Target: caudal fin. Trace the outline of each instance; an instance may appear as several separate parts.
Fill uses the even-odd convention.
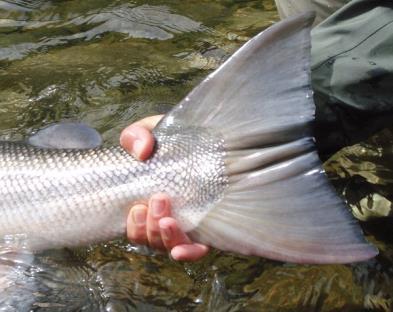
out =
[[[159,127],[169,127],[176,125],[190,126],[207,128],[223,136],[226,154],[225,161],[229,184],[222,197],[190,234],[197,241],[211,245],[220,249],[285,261],[305,263],[344,263],[364,260],[376,256],[377,250],[365,241],[360,228],[330,185],[322,169],[311,134],[310,124],[314,119],[314,106],[310,84],[310,28],[315,16],[311,12],[276,24],[248,42],[189,94],[161,123]]]

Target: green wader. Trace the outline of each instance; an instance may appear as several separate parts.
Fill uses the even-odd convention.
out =
[[[393,125],[393,0],[354,0],[345,5],[313,29],[312,34],[312,83],[315,94],[316,110],[316,136],[318,149],[322,156],[328,156],[342,147],[355,143],[366,138],[384,127]]]
[[[316,110],[316,136],[318,148],[322,158],[326,158],[341,148],[365,139],[372,134],[387,126],[393,125],[393,0],[276,0],[277,7],[282,18],[309,10],[313,10],[317,12],[316,25],[312,32],[312,83],[315,94]]]
[[[347,3],[352,1],[350,0],[276,0],[276,5],[281,18],[283,19],[289,16],[299,14],[302,12],[311,10],[316,12],[316,17],[314,25],[318,24],[324,20],[332,14],[338,9],[345,5]]]
[[[282,18],[312,9],[317,12],[316,26],[312,32],[312,82],[316,107],[315,133],[318,150],[322,158],[326,159],[341,148],[365,140],[371,135],[386,127],[393,130],[393,0],[276,0],[279,11]],[[369,175],[378,174],[374,171],[358,173],[349,181],[356,186],[346,188],[345,192],[355,216],[362,220],[393,215],[392,193],[388,189],[391,184],[387,184],[390,178],[389,150],[390,146],[378,148],[379,154],[383,153],[385,158],[377,161],[374,170],[381,170],[382,179],[372,182]],[[366,156],[359,154],[357,147],[346,149],[343,153],[345,161],[341,164],[344,175],[355,169],[350,167],[353,160],[362,162]],[[334,164],[338,160],[335,158],[329,161]],[[367,178],[369,184],[360,182]],[[382,140],[383,136],[377,140]],[[387,140],[383,140],[388,145]]]

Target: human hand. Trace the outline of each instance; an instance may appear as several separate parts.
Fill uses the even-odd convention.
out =
[[[148,245],[153,248],[170,251],[172,258],[181,261],[195,261],[201,258],[207,254],[209,250],[207,246],[192,242],[189,238],[180,228],[176,220],[171,217],[171,210],[169,197],[163,193],[159,193],[152,196],[148,203],[139,203],[134,205],[131,209],[127,219],[127,238],[131,241],[138,244]],[[163,116],[161,114],[143,119],[132,124],[123,130],[120,137],[120,143],[122,147],[136,158],[142,161],[149,158],[154,148],[154,139],[151,132]]]

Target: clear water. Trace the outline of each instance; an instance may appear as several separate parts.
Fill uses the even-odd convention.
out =
[[[103,134],[106,144],[118,143],[119,130],[141,117],[167,111],[202,79],[249,38],[279,19],[272,0],[245,1],[228,0],[206,1],[188,1],[42,0],[0,0],[0,139],[22,139],[44,125],[63,119],[81,120],[96,128]],[[10,297],[24,302],[35,311],[361,311],[393,311],[393,225],[390,218],[378,218],[363,225],[368,237],[381,248],[381,256],[369,262],[351,265],[304,266],[276,262],[254,257],[245,257],[214,251],[205,259],[197,263],[177,263],[162,255],[119,241],[83,249],[47,252],[36,257],[34,265],[23,271],[27,281]],[[375,216],[392,215],[393,181],[393,129],[387,129],[366,142],[343,150],[326,163],[326,168],[337,189],[344,194],[359,219],[365,220]]]

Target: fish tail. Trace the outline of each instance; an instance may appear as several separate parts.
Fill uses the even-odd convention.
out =
[[[311,125],[314,120],[314,107],[310,78],[310,29],[314,19],[314,13],[306,13],[275,24],[248,42],[187,96],[163,121],[161,127],[179,123],[184,125],[208,128],[220,134],[225,142],[225,163],[229,184],[222,197],[189,234],[196,241],[224,250],[250,255],[256,255],[278,260],[301,263],[346,263],[366,260],[376,255],[379,251],[366,241],[358,224],[351,215],[343,201],[328,182],[315,148]]]

